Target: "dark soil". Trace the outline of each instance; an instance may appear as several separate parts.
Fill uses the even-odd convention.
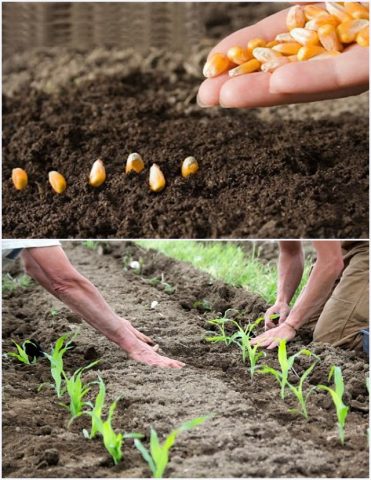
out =
[[[206,424],[180,437],[173,448],[167,475],[173,477],[369,477],[368,432],[368,398],[365,381],[368,371],[367,360],[362,354],[314,344],[308,346],[321,357],[321,363],[314,371],[310,381],[314,385],[325,382],[331,364],[342,366],[346,384],[345,400],[351,407],[346,427],[346,444],[343,448],[337,441],[335,413],[328,396],[322,392],[315,392],[309,399],[310,420],[306,422],[300,415],[288,412],[288,406],[294,407],[293,399],[280,400],[278,387],[272,377],[257,375],[252,383],[238,353],[234,348],[206,344],[203,339],[207,330],[206,320],[229,308],[239,309],[242,320],[255,319],[266,307],[265,302],[245,290],[225,285],[183,263],[177,262],[151,251],[147,252],[129,244],[109,244],[102,256],[77,244],[68,244],[66,251],[73,264],[97,285],[114,309],[156,340],[167,355],[183,360],[188,365],[180,371],[154,369],[127,360],[125,354],[87,326],[37,285],[3,295],[3,351],[12,350],[11,338],[18,341],[34,337],[46,350],[62,333],[79,330],[75,348],[66,354],[66,369],[70,372],[97,357],[101,358],[101,364],[96,368],[107,384],[108,400],[122,396],[115,422],[116,428],[127,431],[148,432],[150,424],[158,430],[161,438],[173,427],[188,419],[211,412],[216,416]],[[3,359],[3,477],[38,477],[148,477],[150,472],[130,441],[124,444],[124,459],[117,467],[113,466],[99,440],[88,441],[83,438],[81,429],[88,426],[87,419],[79,419],[68,429],[68,416],[48,387],[37,393],[38,385],[49,380],[48,362],[44,359],[31,366],[18,365],[14,359]],[[173,294],[168,294],[150,280],[164,273],[166,281],[177,288]],[[291,353],[310,343],[310,335],[304,332],[288,347]],[[193,308],[194,301],[205,299],[212,305],[212,312],[203,312]],[[141,260],[142,270],[140,274],[124,269],[129,260]],[[270,352],[264,362],[274,365],[276,352]],[[301,373],[307,362],[300,360],[295,369]],[[92,370],[85,379],[94,380],[97,373]],[[60,311],[54,317],[50,312],[52,306]],[[159,303],[155,309],[149,308],[155,299]]]
[[[174,79],[162,74],[133,74],[125,77],[105,78],[67,89],[62,95],[54,96],[27,90],[13,98],[3,98],[3,237],[90,238],[175,238],[314,237],[365,238],[368,234],[368,119],[346,114],[338,118],[307,121],[280,121],[268,123],[259,120],[253,111],[240,112],[219,110],[207,112],[194,108],[187,114],[187,104],[194,102],[198,81],[181,71],[174,73]],[[148,187],[148,169],[153,162],[158,163],[165,173],[168,185],[161,194],[152,194]],[[86,183],[90,168],[96,158],[102,158],[106,164],[108,179],[100,189],[94,189]],[[128,177],[122,173],[127,156],[132,151],[141,152],[147,167],[141,175]],[[53,169],[60,171],[67,178],[68,188],[64,195],[54,195],[47,181],[47,172]],[[25,192],[15,192],[10,179],[12,168],[21,166],[28,170],[30,185]],[[180,177],[180,162],[188,155],[194,155],[200,162],[200,172],[188,181]]]

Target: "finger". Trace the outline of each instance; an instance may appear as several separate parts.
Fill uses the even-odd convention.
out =
[[[341,92],[342,96],[353,94],[353,89],[356,93],[368,89],[369,67],[369,49],[357,45],[338,56],[328,59],[315,61],[296,62],[285,65],[276,70],[271,76],[269,89],[272,94],[322,94],[326,92]]]
[[[268,330],[274,328],[276,325],[271,321],[273,320],[269,319],[265,321],[265,330]]]
[[[278,346],[278,342],[277,341],[273,341],[271,344],[266,347],[268,350],[271,350],[277,347]]]
[[[197,102],[200,107],[207,107],[219,105],[219,98],[220,90],[223,84],[229,79],[229,75],[220,75],[220,76],[206,80],[200,85],[197,97]]]
[[[279,321],[279,325],[283,323],[287,318],[289,313],[289,310],[282,310],[280,313]]]
[[[286,20],[288,9],[285,9],[266,18],[251,26],[239,30],[226,37],[215,46],[210,52],[208,58],[214,53],[217,52],[226,53],[230,47],[238,45],[245,46],[248,42],[250,40],[257,37],[261,37],[267,40],[271,40],[278,34],[287,31]]]

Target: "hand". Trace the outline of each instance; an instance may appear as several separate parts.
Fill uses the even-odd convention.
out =
[[[344,50],[342,54],[334,58],[315,61],[295,62],[282,66],[273,73],[256,72],[231,78],[226,74],[205,80],[200,86],[198,94],[198,102],[201,107],[207,107],[219,105],[228,108],[252,108],[286,104],[310,102],[359,94],[368,89],[369,71],[369,48],[352,45]],[[268,17],[254,25],[240,30],[223,39],[210,53],[220,52],[225,53],[231,46],[240,45],[246,45],[249,40],[256,37],[272,39],[279,33],[287,32],[286,21],[287,9]]]
[[[296,335],[295,330],[290,326],[284,323],[283,323],[277,327],[271,329],[266,331],[262,334],[254,338],[251,342],[252,346],[257,344],[261,347],[265,347],[268,349],[272,349],[276,348],[281,340],[286,340],[288,341],[293,339]]]
[[[276,301],[276,303],[271,307],[267,310],[264,316],[265,326],[265,330],[267,330],[276,327],[276,323],[270,317],[275,314],[279,314],[279,324],[283,323],[286,319],[290,312],[290,308],[288,304],[285,302],[280,302]]]

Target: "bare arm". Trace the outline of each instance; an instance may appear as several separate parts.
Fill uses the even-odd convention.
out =
[[[275,304],[266,311],[265,318],[265,326],[267,329],[275,327],[275,325],[269,317],[273,314],[280,314],[279,323],[284,322],[289,314],[290,310],[289,305],[294,294],[300,283],[303,274],[304,266],[304,256],[301,241],[282,241],[279,243],[280,251],[278,265],[278,279],[277,298]]]
[[[254,339],[253,343],[258,343],[262,346],[270,349],[276,347],[281,339],[290,340],[295,337],[297,331],[301,326],[305,324],[312,315],[317,312],[320,307],[326,300],[330,294],[336,280],[343,270],[343,261],[340,241],[314,241],[313,245],[317,253],[317,259],[307,284],[292,309],[285,322],[277,327],[265,332]]]
[[[159,355],[147,344],[153,344],[152,340],[137,330],[126,320],[117,315],[110,307],[95,286],[72,266],[61,247],[48,247],[23,249],[22,256],[27,273],[53,295],[59,299],[75,313],[79,315],[88,323],[128,353],[130,358],[152,365],[167,367],[179,368],[184,364]]]

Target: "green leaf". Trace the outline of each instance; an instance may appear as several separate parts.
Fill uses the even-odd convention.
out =
[[[142,456],[149,466],[150,469],[153,474],[155,473],[156,469],[155,465],[151,456],[148,450],[147,450],[139,439],[134,439],[134,444],[137,449],[138,449]]]

